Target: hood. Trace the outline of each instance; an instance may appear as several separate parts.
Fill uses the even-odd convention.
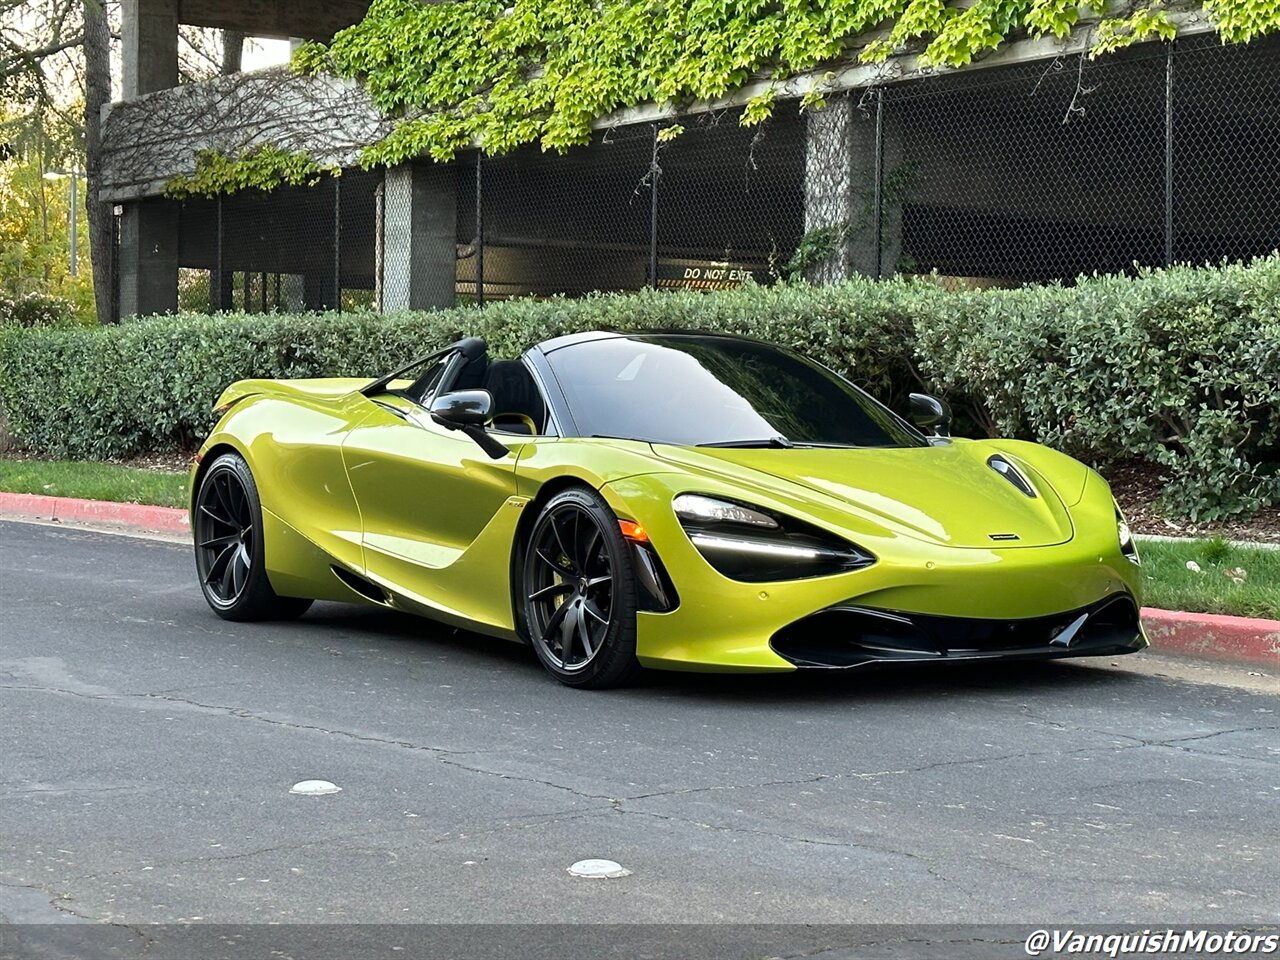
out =
[[[1045,546],[1068,542],[1074,534],[1069,512],[1052,484],[1023,458],[991,442],[959,441],[945,445],[913,448],[787,449],[700,448],[653,445],[655,455],[669,462],[751,486],[759,486],[786,495],[818,494],[818,499],[875,526],[900,534],[946,546],[982,549]],[[1004,457],[1027,479],[1037,496],[1030,497],[986,462],[995,453]],[[1068,485],[1082,486],[1087,468],[1078,463],[1079,480],[1068,474]]]

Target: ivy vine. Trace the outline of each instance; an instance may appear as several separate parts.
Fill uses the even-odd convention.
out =
[[[284,185],[299,186],[315,186],[324,174],[339,176],[342,169],[321,166],[304,152],[292,152],[265,145],[232,158],[214,149],[197,152],[195,169],[191,175],[179,174],[166,184],[165,195],[177,199],[201,196],[212,197],[254,188],[268,190]]]
[[[421,155],[443,163],[474,144],[493,156],[530,143],[558,152],[589,142],[594,121],[620,108],[647,102],[677,105],[724,96],[757,79],[779,81],[845,56],[857,46],[861,62],[881,62],[901,51],[919,49],[922,66],[962,66],[1017,35],[1068,37],[1084,9],[1102,17],[1092,33],[1092,55],[1113,51],[1142,40],[1173,37],[1177,30],[1164,0],[1111,10],[1107,0],[976,0],[963,8],[948,0],[453,0],[443,3],[418,0],[373,0],[363,20],[337,34],[329,45],[308,43],[294,52],[294,69],[302,73],[331,73],[361,81],[378,107],[397,121],[390,135],[362,150],[363,166],[393,165]],[[193,177],[178,179],[169,189],[206,192],[305,180],[317,173],[302,157],[266,150],[242,158],[204,158]],[[1224,42],[1242,42],[1280,29],[1280,0],[1204,0],[1204,8]],[[771,86],[747,102],[739,121],[748,127],[771,116],[775,92]],[[805,110],[822,107],[822,81],[801,104]],[[877,28],[887,34],[859,45],[855,42]]]

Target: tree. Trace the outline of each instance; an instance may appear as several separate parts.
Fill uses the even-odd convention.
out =
[[[49,169],[86,172],[85,209],[88,215],[88,257],[80,256],[86,281],[92,277],[97,317],[104,321],[111,317],[112,229],[110,208],[95,201],[101,163],[98,115],[111,96],[110,19],[105,0],[0,0],[0,96],[3,100],[2,134],[14,145],[22,162],[7,171],[9,197],[7,231],[25,236],[19,287],[28,284],[33,273],[45,276],[45,287],[37,292],[59,295],[75,292],[83,300],[87,283],[81,282],[70,292],[60,277],[70,254],[66,232],[50,218],[34,233],[22,219],[23,197],[39,196],[46,213],[51,205],[48,198],[57,193],[65,224],[66,206],[56,183],[44,184],[42,174]],[[42,270],[33,269],[32,257],[47,258]]]
[[[241,72],[243,50],[245,38],[244,34],[236,31],[224,30],[222,34],[223,46],[223,53],[221,67],[221,72],[224,76]]]
[[[115,250],[113,214],[111,204],[98,199],[102,163],[100,118],[103,108],[111,101],[110,38],[109,21],[106,6],[102,0],[82,0],[84,25],[83,42],[85,75],[84,126],[87,189],[86,204],[88,215],[92,271],[97,316],[102,324],[114,319],[113,286]]]
[[[0,158],[0,300],[19,301],[30,295],[41,295],[68,302],[69,311],[89,323],[95,318],[92,284],[87,269],[74,278],[70,274],[70,193],[68,180],[63,176],[55,180],[45,179],[49,168],[56,165],[49,158],[65,155],[68,145],[31,136],[16,144]],[[77,226],[83,237],[87,228],[82,205],[77,211]]]
[[[100,120],[103,109],[113,98],[112,50],[119,14],[119,0],[0,0],[0,129],[0,143],[28,157],[37,156],[47,167],[85,170],[89,250],[97,316],[104,324],[113,318],[114,230],[111,204],[98,199],[102,165]],[[241,34],[184,26],[180,32],[180,80],[191,81],[238,70],[244,38]],[[33,143],[42,145],[34,155],[29,148]]]

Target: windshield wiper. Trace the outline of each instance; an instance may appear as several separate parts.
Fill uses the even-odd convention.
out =
[[[608,435],[606,434],[592,434],[587,438],[594,439],[607,439],[620,440],[632,442],[648,443],[652,444],[657,443],[663,443],[664,441],[649,438],[634,436]]]
[[[697,444],[698,447],[725,448],[791,448],[796,445],[784,436],[778,435],[773,437],[711,442]]]

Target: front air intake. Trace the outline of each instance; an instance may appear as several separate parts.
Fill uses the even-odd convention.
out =
[[[1128,594],[1116,594],[1087,607],[1043,617],[1010,620],[950,617],[876,609],[851,603],[832,606],[788,625],[773,636],[770,646],[781,656],[800,667],[849,668],[876,662],[979,659],[1000,656],[1070,655],[1119,652],[1129,648],[1140,635],[1138,607]]]

